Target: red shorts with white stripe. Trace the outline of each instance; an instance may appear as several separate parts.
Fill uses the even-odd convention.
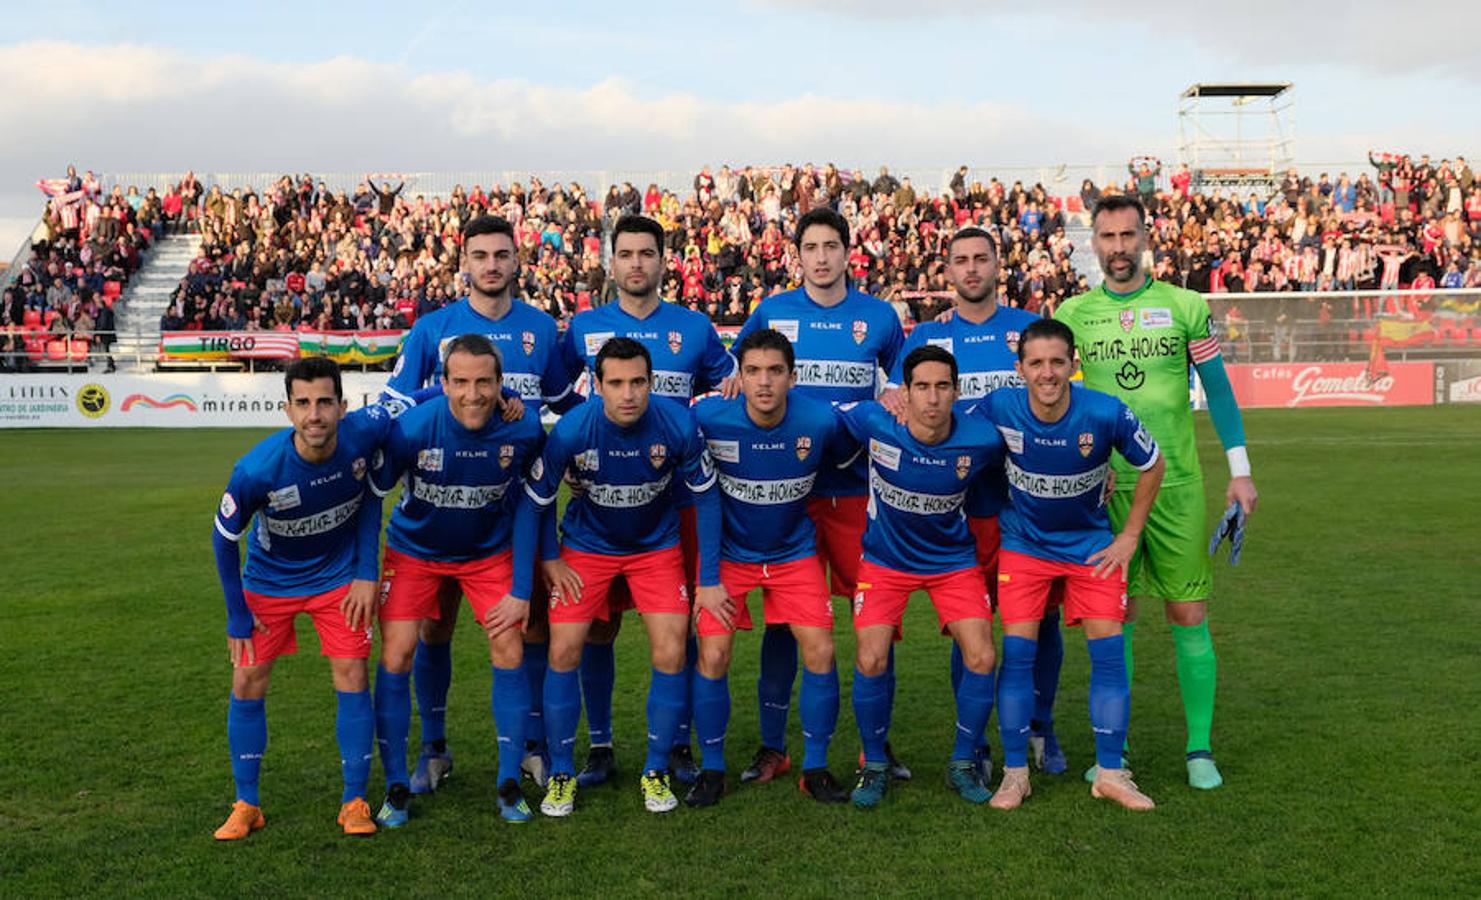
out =
[[[733,629],[727,629],[707,611],[700,610],[696,629],[701,637],[731,633],[735,630],[752,630],[753,624],[746,601],[748,594],[758,587],[762,589],[764,624],[769,625],[793,624],[801,626],[831,629],[833,623],[832,606],[821,564],[815,555],[787,562],[761,564],[720,561],[720,581],[736,605]]]
[[[828,565],[831,591],[834,596],[852,597],[856,592],[862,555],[862,539],[867,522],[867,495],[833,497],[811,497],[808,501],[808,512],[815,526],[818,557]]]
[[[321,655],[333,658],[367,659],[372,645],[372,632],[370,628],[353,632],[346,623],[341,606],[351,587],[347,584],[316,595],[289,597],[276,597],[244,591],[247,606],[262,627],[254,630],[252,637],[253,657],[256,665],[266,664],[279,656],[295,654],[297,650],[294,618],[301,612],[310,616],[321,643]]]
[[[609,604],[611,587],[617,576],[623,576],[629,584],[635,607],[639,613],[675,613],[686,615],[690,614],[690,599],[685,579],[681,550],[677,545],[663,549],[642,553],[617,556],[590,553],[564,548],[560,556],[582,579],[580,600],[568,602],[555,591],[550,592],[549,619],[550,623],[588,622],[598,619],[609,620],[612,610]]]
[[[903,636],[901,625],[910,594],[918,589],[926,591],[937,613],[939,626],[944,634],[951,622],[967,619],[992,619],[992,609],[980,569],[976,566],[944,573],[918,574],[897,571],[863,560],[860,565],[858,586],[853,605],[855,630],[880,625],[893,625],[896,641]]]
[[[425,560],[401,553],[388,546],[383,558],[380,609],[381,620],[441,619],[440,595],[446,585],[456,585],[467,598],[479,622],[483,622],[486,613],[512,590],[512,551],[507,551],[477,560],[458,562],[442,562]]]
[[[1062,591],[1065,624],[1073,626],[1088,618],[1103,619],[1124,622],[1127,605],[1127,583],[1118,570],[1105,579],[1094,576],[1092,565],[1047,560],[1005,550],[1001,552],[998,590],[999,610],[1004,623],[1042,620],[1057,584]]]

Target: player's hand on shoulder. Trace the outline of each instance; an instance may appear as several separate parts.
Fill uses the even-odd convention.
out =
[[[706,610],[727,629],[733,628],[733,623],[736,612],[736,605],[722,585],[698,586],[695,596],[695,616],[697,617],[700,610]]]
[[[495,606],[489,609],[482,624],[489,638],[493,639],[512,628],[522,630],[527,626],[530,610],[530,600],[516,597],[512,594],[506,594]]]
[[[940,323],[950,322],[954,318],[956,311],[954,306],[952,307],[948,307],[936,316],[933,321]]]
[[[879,404],[902,425],[906,423],[905,395],[903,389],[898,387],[892,387],[885,390],[878,399]]]
[[[526,404],[521,399],[504,396],[500,400],[502,408],[501,412],[502,420],[507,423],[518,421],[526,415]]]
[[[1238,502],[1246,516],[1252,514],[1258,502],[1258,493],[1251,476],[1238,476],[1230,479],[1226,494],[1226,505]]]
[[[357,579],[351,582],[351,586],[341,604],[341,610],[344,615],[347,626],[351,631],[367,630],[372,624],[378,585],[376,581]]]
[[[741,385],[739,375],[730,375],[723,379],[719,386],[719,392],[722,398],[728,400],[733,399],[741,394]]]

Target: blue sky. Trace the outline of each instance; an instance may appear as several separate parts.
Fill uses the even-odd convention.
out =
[[[1190,4],[1166,0],[1110,5],[1066,0],[1034,13],[998,0],[804,0],[707,4],[650,2],[635,6],[608,3],[286,4],[33,4],[8,12],[7,44],[0,45],[0,104],[10,139],[0,145],[0,240],[11,246],[16,221],[35,217],[39,197],[29,185],[72,162],[103,171],[205,170],[458,170],[487,168],[686,169],[706,162],[826,159],[864,167],[1116,163],[1143,151],[1174,159],[1177,140],[1176,96],[1195,81],[1277,80],[1294,82],[1296,155],[1304,163],[1356,163],[1373,146],[1481,157],[1481,130],[1473,113],[1481,83],[1481,56],[1463,45],[1481,31],[1481,3],[1416,0],[1405,4],[1407,26],[1394,28],[1392,5],[1312,0],[1299,6],[1267,0]]]

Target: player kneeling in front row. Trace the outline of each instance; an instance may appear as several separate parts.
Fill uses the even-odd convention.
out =
[[[718,474],[723,522],[720,574],[726,593],[718,605],[697,604],[700,655],[692,688],[694,715],[702,753],[702,770],[685,802],[694,807],[714,805],[725,789],[724,740],[730,712],[728,673],[736,628],[753,628],[745,598],[753,588],[762,589],[765,625],[789,627],[801,649],[804,672],[799,700],[805,748],[800,790],[822,803],[846,803],[848,796],[827,768],[827,753],[837,722],[840,692],[832,636],[832,607],[823,569],[816,553],[814,526],[806,507],[819,470],[852,459],[854,443],[840,426],[831,404],[790,392],[797,379],[792,343],[777,330],[763,329],[749,333],[736,347],[743,397],[703,400],[693,409]]]
[[[215,520],[213,546],[227,608],[227,635],[233,672],[227,731],[237,795],[231,816],[214,834],[218,840],[240,840],[265,824],[258,797],[259,772],[267,741],[264,701],[276,657],[297,652],[293,619],[301,612],[310,615],[320,639],[322,654],[329,657],[338,706],[336,725],[344,786],[338,822],[347,834],[366,835],[376,831],[365,796],[372,753],[373,713],[366,668],[376,593],[380,506],[365,484],[369,465],[388,433],[393,420],[384,408],[375,405],[347,416],[338,365],[324,357],[295,361],[286,371],[287,414],[293,426],[260,442],[236,464]],[[239,542],[251,525],[245,571],[240,568]]]
[[[1120,760],[1129,721],[1130,696],[1121,629],[1126,611],[1126,572],[1166,468],[1156,444],[1127,405],[1110,395],[1069,385],[1074,359],[1074,335],[1066,325],[1050,319],[1029,325],[1020,337],[1017,367],[1027,387],[996,390],[973,414],[995,424],[1007,448],[1006,470],[1011,502],[1003,511],[998,597],[1005,635],[998,706],[1005,770],[991,805],[1002,810],[1016,808],[1031,794],[1026,758],[1034,706],[1034,672],[1037,633],[1054,582],[1064,582],[1065,623],[1083,625],[1091,660],[1089,711],[1099,768],[1091,795],[1109,798],[1132,810],[1152,810],[1154,801],[1138,790]],[[1113,449],[1141,472],[1125,526],[1113,536],[1102,498]]]
[[[491,709],[498,736],[498,806],[504,821],[524,822],[532,817],[519,785],[519,770],[531,700],[523,659],[523,628],[529,617],[529,600],[512,598],[515,514],[520,501],[520,474],[543,447],[545,434],[537,415],[506,422],[500,418],[502,365],[495,346],[483,335],[465,334],[449,342],[441,365],[443,394],[403,414],[396,421],[371,480],[375,492],[383,497],[404,477],[405,487],[387,530],[381,606],[382,647],[375,692],[377,730],[388,793],[377,818],[382,825],[395,827],[406,823],[410,796],[407,749],[411,702],[409,679],[422,621],[441,617],[439,596],[449,585],[461,590],[488,635],[492,668]],[[522,555],[533,561],[532,547]]]
[[[886,672],[892,641],[900,638],[904,609],[913,590],[926,590],[937,611],[940,628],[960,644],[965,670],[957,688],[956,741],[947,773],[948,785],[970,803],[983,803],[991,797],[974,760],[994,701],[994,655],[989,598],[963,508],[969,485],[985,468],[1001,464],[1003,445],[992,426],[982,419],[952,414],[959,384],[955,358],[940,346],[925,345],[910,352],[902,365],[906,420],[903,426],[876,401],[838,408],[844,424],[869,453],[869,499],[854,614],[857,643],[853,703],[864,749],[864,764],[851,798],[857,807],[872,808],[881,801],[891,779],[885,745],[890,727],[891,697]]]
[[[600,400],[592,400],[564,416],[551,431],[542,456],[533,463],[517,528],[553,528],[554,505],[564,472],[571,470],[583,489],[564,509],[561,558],[544,562],[550,590],[550,656],[545,688],[545,723],[553,770],[541,811],[555,817],[572,813],[576,791],[573,756],[576,728],[581,709],[578,667],[591,622],[609,618],[608,594],[613,579],[624,574],[650,640],[652,671],[648,700],[648,757],[640,784],[647,810],[664,813],[678,806],[669,784],[668,761],[680,719],[687,714],[688,685],[684,673],[690,607],[673,498],[675,478],[682,478],[694,497],[699,541],[699,598],[712,608],[723,593],[719,577],[719,504],[714,490],[715,474],[688,407],[670,400],[650,400],[653,368],[648,350],[630,338],[611,338],[597,352],[595,370]],[[516,559],[516,596],[526,596],[518,578],[527,576]]]

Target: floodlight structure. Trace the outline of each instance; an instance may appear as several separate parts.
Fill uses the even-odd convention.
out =
[[[1293,141],[1291,117],[1293,84],[1286,82],[1257,83],[1200,83],[1190,86],[1179,97],[1180,160],[1190,168],[1193,189],[1228,187],[1243,193],[1252,190],[1267,195],[1274,192],[1283,175],[1293,164]]]

